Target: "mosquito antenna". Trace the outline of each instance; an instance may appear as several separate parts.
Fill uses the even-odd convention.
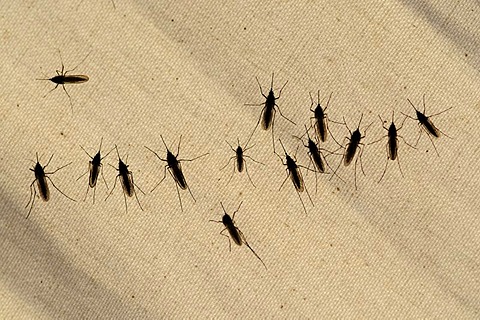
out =
[[[162,141],[166,149],[168,150],[168,148],[162,135],[160,135]]]

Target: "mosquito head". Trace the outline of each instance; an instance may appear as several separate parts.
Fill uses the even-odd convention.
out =
[[[220,202],[222,208],[224,213],[222,217],[222,222],[225,226],[233,224],[232,219],[227,213],[224,207],[222,202]]]
[[[92,164],[97,165],[99,165],[101,162],[101,158],[100,151],[98,151],[92,159]]]
[[[243,153],[243,151],[244,151],[240,145],[238,145],[235,151],[237,155],[237,157],[242,157]]]
[[[239,137],[237,137],[237,145],[236,152],[239,153],[237,152],[241,152],[245,149],[247,149],[247,145],[246,143],[244,147],[241,146],[239,141]],[[248,140],[247,143],[249,142]]]
[[[31,169],[32,171],[36,173],[39,172],[43,171],[43,167],[41,165],[38,161],[37,159],[37,163],[35,165],[33,170]]]

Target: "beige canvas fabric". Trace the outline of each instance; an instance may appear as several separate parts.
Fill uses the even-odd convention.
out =
[[[478,29],[480,7],[476,1],[142,1],[2,1],[0,8],[1,43],[0,178],[0,319],[54,319],[263,318],[479,318],[480,303],[479,142],[479,80]],[[236,147],[237,137],[244,146],[263,108],[244,105],[263,103],[255,76],[267,94],[273,71],[275,93],[288,81],[277,103],[283,115],[296,123],[296,127],[276,113],[274,129],[290,154],[296,154],[298,163],[308,167],[309,159],[297,137],[302,135],[311,115],[309,91],[316,100],[317,89],[323,104],[332,96],[327,112],[330,120],[345,121],[353,132],[363,112],[361,132],[371,123],[364,140],[362,161],[366,177],[357,163],[357,191],[354,185],[354,163],[337,171],[340,178],[318,174],[318,189],[315,193],[315,174],[302,170],[314,207],[305,192],[301,193],[307,215],[290,180],[278,190],[286,176],[285,168],[272,150],[271,132],[257,128],[246,154],[265,165],[246,160],[255,189],[244,172],[231,177],[233,163],[220,170],[234,154],[225,141]],[[80,147],[95,155],[102,137],[104,155],[116,144],[123,160],[127,162],[137,184],[146,194],[137,193],[143,212],[133,197],[128,199],[127,213],[119,181],[107,202],[104,181],[99,177],[94,205],[91,190],[84,202],[88,179],[83,175],[90,159]],[[389,125],[394,109],[396,125],[415,113],[407,98],[423,111],[422,96],[426,94],[426,115],[452,109],[430,119],[447,135],[434,140],[439,156],[424,132],[414,150],[400,138],[398,152],[403,178],[396,161],[389,161],[385,177],[378,183],[387,161],[386,140],[368,146],[386,134],[378,115]],[[190,159],[208,152],[208,156],[181,164],[196,203],[187,190],[179,190],[184,208],[181,212],[174,180],[170,175],[151,193],[163,175],[163,164],[144,145],[166,156],[160,134],[174,153],[181,135],[180,159]],[[52,187],[48,203],[37,198],[30,217],[25,219],[36,151],[43,165],[54,154],[47,171],[73,163],[50,176],[57,187],[78,202],[69,201]],[[238,247],[219,234],[223,226],[209,221],[222,219],[221,200],[230,215],[242,204],[235,216],[235,222],[268,269],[244,246]],[[73,105],[61,87],[48,94],[55,84],[34,79],[52,77],[61,66],[58,49],[66,68],[90,77],[89,82],[66,86]],[[114,184],[118,162],[115,150],[104,161],[104,174],[110,190]],[[414,145],[419,131],[415,121],[407,119],[398,134]],[[331,133],[342,143],[348,131],[344,126],[330,122]],[[341,154],[326,157],[334,170],[342,160]],[[338,148],[331,137],[322,147],[331,150]],[[275,149],[283,156],[278,140]]]

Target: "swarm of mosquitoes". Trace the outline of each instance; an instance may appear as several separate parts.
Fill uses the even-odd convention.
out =
[[[260,123],[263,130],[267,131],[271,128],[273,151],[285,167],[286,176],[279,189],[290,179],[306,214],[307,210],[300,194],[305,192],[313,207],[313,202],[304,182],[301,169],[315,173],[315,188],[317,193],[317,174],[332,173],[330,180],[335,176],[343,181],[337,174],[342,163],[346,168],[354,161],[354,183],[357,190],[357,177],[356,170],[358,161],[364,176],[362,157],[365,144],[362,142],[371,123],[361,131],[362,114],[355,130],[349,128],[344,117],[341,123],[328,118],[326,111],[330,103],[331,93],[325,106],[321,106],[319,90],[316,104],[310,94],[311,103],[310,110],[314,115],[310,117],[309,126],[304,125],[305,132],[301,137],[294,136],[306,149],[310,162],[307,167],[299,164],[295,157],[289,154],[280,139],[278,139],[283,151],[283,156],[278,153],[275,148],[274,126],[276,113],[291,124],[296,125],[293,121],[283,115],[277,103],[288,81],[281,87],[276,97],[273,88],[274,74],[272,73],[271,86],[266,96],[257,77],[256,79],[264,102],[257,104],[246,104],[246,105],[263,107],[257,122],[245,145],[241,146],[239,139],[235,148],[227,140],[226,142],[234,154],[220,170],[226,169],[233,159],[233,171],[228,180],[227,185],[236,172],[241,173],[245,171],[252,186],[256,187],[247,169],[247,158],[256,164],[265,165],[244,153],[252,148],[249,144]],[[134,196],[139,207],[143,211],[136,190],[145,195],[135,182],[132,171],[121,157],[116,145],[102,157],[101,152],[103,139],[102,137],[98,151],[93,157],[81,145],[80,147],[90,158],[87,171],[80,176],[77,181],[88,173],[88,184],[84,199],[86,200],[89,190],[93,189],[93,203],[95,203],[95,195],[98,178],[101,173],[107,192],[106,200],[113,194],[118,179],[122,188],[126,213],[128,209],[126,199]],[[430,119],[447,111],[452,107],[427,117],[425,113],[425,95],[423,95],[423,111],[418,110],[408,98],[407,102],[415,109],[415,117],[402,113],[404,118],[400,126],[396,127],[394,111],[389,127],[385,126],[386,121],[378,116],[387,134],[367,145],[375,144],[387,138],[386,149],[387,157],[385,167],[378,183],[382,180],[386,172],[389,161],[397,161],[400,173],[404,176],[398,158],[399,136],[408,147],[415,149],[424,131],[431,142],[437,155],[439,155],[433,140],[442,136],[449,137],[434,125]],[[187,190],[195,203],[195,198],[186,180],[181,163],[192,161],[208,155],[208,153],[189,159],[179,158],[181,135],[178,143],[176,155],[169,149],[162,135],[161,139],[166,150],[166,157],[162,158],[157,152],[147,146],[143,146],[164,163],[163,176],[150,192],[152,192],[164,181],[168,172],[174,181],[182,212],[183,208],[180,190]],[[58,188],[49,176],[70,165],[69,163],[50,172],[45,171],[53,158],[53,154],[46,164],[41,166],[37,152],[35,166],[29,170],[34,172],[35,179],[30,185],[30,198],[25,208],[29,207],[26,218],[30,217],[37,195],[44,201],[49,201],[50,197],[49,182],[58,192],[71,201],[76,201]],[[220,202],[224,214],[221,221],[209,220],[213,222],[222,223],[225,228],[219,233],[225,236],[224,232],[228,231],[229,247],[231,251],[230,237],[239,246],[245,244],[267,269],[264,262],[248,243],[244,235],[236,225],[234,219],[241,206],[242,201],[231,217]],[[49,80],[56,85],[47,94],[61,86],[68,97],[73,111],[71,97],[64,85],[84,83],[90,79],[87,75],[70,75],[78,66],[71,70],[66,70],[60,55],[62,67],[53,77],[39,80]],[[118,172],[110,191],[103,174],[102,160],[114,150],[116,150],[118,161],[118,167],[111,166]],[[415,145],[410,144],[398,134],[407,118],[417,121],[420,129]],[[340,144],[330,132],[329,123],[345,126],[349,133]],[[332,151],[320,147],[330,136],[339,148]],[[342,156],[337,166],[333,171],[326,158],[332,155]],[[309,134],[313,131],[313,139]]]

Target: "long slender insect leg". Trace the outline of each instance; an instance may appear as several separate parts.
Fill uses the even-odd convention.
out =
[[[259,86],[259,88],[263,97],[266,99],[267,99],[267,97],[263,92],[261,85],[258,79],[258,77],[255,77],[256,80]],[[272,75],[273,77],[273,74]]]
[[[247,155],[244,155],[244,157],[249,159],[252,160],[252,161],[262,165],[266,165],[263,163],[258,161]]]
[[[232,159],[236,158],[236,156],[232,156],[227,163],[227,164],[220,169],[221,170],[225,169],[229,164]]]
[[[182,213],[183,211],[183,207],[181,198],[178,186],[179,185],[175,182],[175,183],[177,194],[181,208]],[[169,170],[169,172],[174,180],[175,181],[174,177],[173,175]],[[193,194],[192,195],[190,189],[187,184],[187,187],[190,192],[193,198]],[[192,199],[194,199],[195,202],[195,198]]]
[[[237,227],[237,231],[241,234],[241,236],[243,239],[243,241],[245,244],[252,252],[261,262],[264,266],[266,270],[268,270],[264,262],[263,261],[253,249],[246,240],[245,236],[244,236],[243,232],[241,232]]]
[[[454,106],[450,107],[444,110],[432,115],[429,115],[428,118],[430,118],[441,114],[447,111],[448,111],[453,108],[453,107]]]
[[[273,149],[274,153],[276,153],[275,149],[274,132],[274,126],[276,111],[277,110],[273,109],[272,123],[271,128],[272,126],[272,139]]]
[[[252,252],[261,262],[264,266],[266,270],[268,270],[267,267],[263,261],[248,243],[245,240],[245,244]]]
[[[342,157],[340,162],[339,163],[337,167],[333,172],[333,174],[330,178],[329,180],[331,180],[332,179],[334,175],[338,177],[339,177],[336,173],[340,167],[341,165],[344,161],[346,150],[347,148],[343,146],[343,143],[346,141],[344,140],[348,140],[348,137],[344,137],[343,141],[342,142],[342,146],[340,143],[339,145],[340,147],[332,153],[336,154],[334,153],[337,151],[343,148],[344,150],[343,154],[342,152]],[[342,178],[341,180],[343,181]],[[332,137],[333,139],[333,136]],[[337,143],[338,145],[338,142]]]
[[[235,173],[235,167],[236,167],[234,162],[233,167],[233,169],[232,174],[231,174],[229,179],[228,180],[226,185],[230,184],[229,183],[233,177]]]
[[[439,155],[438,151],[437,149],[432,138],[431,138],[430,134],[427,133],[427,135],[431,142],[437,155],[438,157]]]
[[[49,179],[55,189],[57,189],[57,191],[58,191],[68,199],[72,201],[76,202],[76,200],[70,197],[60,190],[48,176],[45,177],[48,179]]]
[[[298,190],[296,189],[295,189],[300,200],[300,202],[301,202],[306,215],[307,215],[307,213],[306,208],[302,199]]]
[[[163,182],[166,177],[167,164],[166,166],[165,164],[164,169],[164,175],[162,179],[158,182],[150,192],[152,192]]]
[[[180,135],[179,142],[177,148],[177,155],[176,153],[175,157],[178,157],[180,147],[182,138],[182,135]]]
[[[282,114],[282,113],[278,105],[276,103],[275,106],[276,106],[279,113],[282,117],[294,125],[296,125],[296,123],[291,120]]]
[[[358,159],[358,155],[355,161],[354,170],[354,180],[355,190],[357,190],[357,180],[356,171]]]
[[[356,158],[354,168],[354,174],[355,190],[357,190],[357,177],[356,172],[357,166],[357,162],[360,160],[361,169],[364,176],[366,175],[363,169],[363,164],[361,156],[363,152],[363,148],[362,148],[359,146],[358,145],[359,151],[359,152]]]
[[[136,188],[144,195],[146,195],[146,193],[135,183],[133,183]],[[133,179],[133,174],[132,176],[132,181]]]
[[[72,162],[71,162],[67,164],[58,168],[52,172],[45,172],[46,175],[53,174],[62,169],[72,164]],[[44,169],[46,167],[45,165]]]
[[[384,176],[386,172],[389,160],[389,157],[387,156],[386,162],[383,173],[382,174],[380,178],[377,183],[380,183]],[[386,145],[386,150],[388,156],[388,142]]]
[[[364,176],[366,176],[365,172],[364,171],[362,158],[363,152],[363,148],[359,146],[359,153],[357,159],[359,158],[360,162],[361,170]]]
[[[155,155],[158,159],[162,161],[167,162],[167,160],[166,159],[162,159],[158,154],[159,153],[157,153],[151,149],[146,146],[144,146],[144,147]]]
[[[446,132],[444,132],[438,128],[436,129],[443,135],[450,139],[454,139],[453,138],[446,134],[444,133]]]
[[[133,189],[135,196],[136,200],[141,210],[144,211],[144,210],[141,205],[138,198],[137,193],[135,189],[135,188]],[[133,185],[145,195],[145,192],[144,192],[135,184],[133,176],[133,173],[130,172],[131,178],[132,176],[132,181]]]
[[[58,89],[56,88],[60,85],[58,84],[56,84],[54,88],[50,90],[45,94],[43,98],[44,98],[50,93],[56,89]]]
[[[77,182],[80,178],[81,178],[90,171],[87,171],[85,172],[76,179]]]
[[[34,186],[34,184],[36,181],[36,179],[31,183],[30,188],[30,197],[28,202],[26,206],[24,207],[27,208],[31,201],[31,205],[28,213],[27,214],[26,218],[27,220],[33,208],[34,202],[35,202],[36,190]],[[32,190],[33,187],[33,192]]]
[[[209,155],[209,153],[204,153],[206,154],[203,154],[194,158],[190,159],[178,159],[179,162],[187,161],[188,162],[193,161],[205,156]]]
[[[248,171],[246,162],[244,163],[245,167],[245,170],[250,181],[252,185],[252,187],[253,185],[255,189],[256,187],[251,178]]]
[[[402,138],[403,142],[410,147],[414,149],[415,149],[417,148],[408,143],[404,137],[399,135],[397,136],[401,138]]]
[[[422,130],[422,125],[420,124],[418,124],[419,128],[419,132],[414,148],[416,148],[419,142],[422,132],[423,128]],[[428,133],[427,134],[428,136]]]
[[[239,210],[241,206],[243,203],[243,201],[241,201],[237,209],[233,212],[232,217],[232,221],[234,221],[235,215]]]
[[[289,177],[290,175],[291,174],[287,173],[287,177],[285,179],[282,183],[279,189],[279,192]]]
[[[261,113],[255,126],[254,129],[249,138],[247,141],[246,145],[248,145],[249,142],[253,136],[262,118],[262,114],[263,114],[266,107],[265,105],[262,109]],[[262,103],[261,105],[263,105]]]
[[[371,145],[379,142],[382,140],[386,137],[388,136],[386,135],[383,136],[377,140],[374,141],[367,144],[367,145]]]
[[[109,187],[108,189],[108,185],[104,176],[103,169],[103,164],[101,167],[101,172],[102,178],[106,187],[108,193]]]
[[[83,146],[80,145],[81,149],[92,159],[94,158],[85,150]]]
[[[69,100],[71,108],[72,113],[73,115],[73,105],[71,97],[67,91],[65,86],[66,85],[62,84],[62,87],[64,91],[67,95],[69,98]]]
[[[89,190],[90,186],[88,184],[87,186],[87,190],[85,194],[85,196],[83,201],[87,201],[86,200]]]
[[[231,252],[231,242],[230,237],[226,235],[223,233],[226,229],[225,227],[220,233],[221,235],[227,237],[227,238],[229,242],[229,252]]]
[[[274,99],[276,100],[280,98],[281,96],[281,94],[285,86],[287,85],[288,81],[288,79],[279,91],[279,95]],[[273,72],[272,75],[272,80],[271,87],[273,87]]]
[[[45,169],[50,163],[53,158],[54,154],[52,154],[52,155],[49,159],[47,163],[43,168]],[[37,163],[38,161],[38,154],[37,156]]]
[[[346,148],[343,154],[342,153],[342,158],[337,167],[333,172],[333,174],[330,178],[329,180],[331,180],[332,179],[334,175],[338,177],[338,175],[336,173],[340,167],[344,160],[345,156]]]
[[[124,191],[123,193],[125,206],[126,212],[126,214],[128,214],[128,210],[127,199]]]
[[[235,152],[236,152],[235,148],[233,148],[233,147],[229,142],[225,140],[225,141],[234,153]],[[239,143],[238,144],[239,146]]]
[[[65,75],[68,73],[69,73],[77,69],[78,67],[79,66],[87,59],[92,52],[91,50],[80,63],[74,68],[70,70],[68,70],[63,73],[64,68],[63,65],[63,60],[62,63],[62,74]],[[60,50],[59,53],[60,55]],[[61,55],[60,56],[61,58]]]
[[[313,207],[314,205],[314,204],[311,198],[307,188],[305,184],[304,186],[305,190],[310,201],[312,205]]]
[[[115,179],[113,188],[111,190],[107,195],[107,196],[104,201],[106,201],[111,195],[115,189],[116,185],[116,182],[119,176],[118,174]]]
[[[95,204],[96,192],[96,183],[93,189],[93,204]],[[88,190],[87,188],[87,192],[88,194]]]
[[[316,170],[314,171],[315,177],[315,184],[316,182],[315,189],[315,194],[317,194],[317,189],[318,181],[317,176],[317,172]],[[308,169],[311,163],[312,164],[313,164],[314,169],[315,167],[315,163],[314,163],[311,155],[309,155],[310,161],[308,165]],[[308,171],[307,169],[307,173],[308,175]]]
[[[195,203],[196,201],[196,200],[189,186],[187,184],[187,189],[188,189],[191,196]],[[177,189],[178,191],[178,188]]]
[[[396,158],[399,168],[399,169],[401,173],[402,177],[404,177],[404,176],[400,163],[398,155],[397,156],[397,160]]]

